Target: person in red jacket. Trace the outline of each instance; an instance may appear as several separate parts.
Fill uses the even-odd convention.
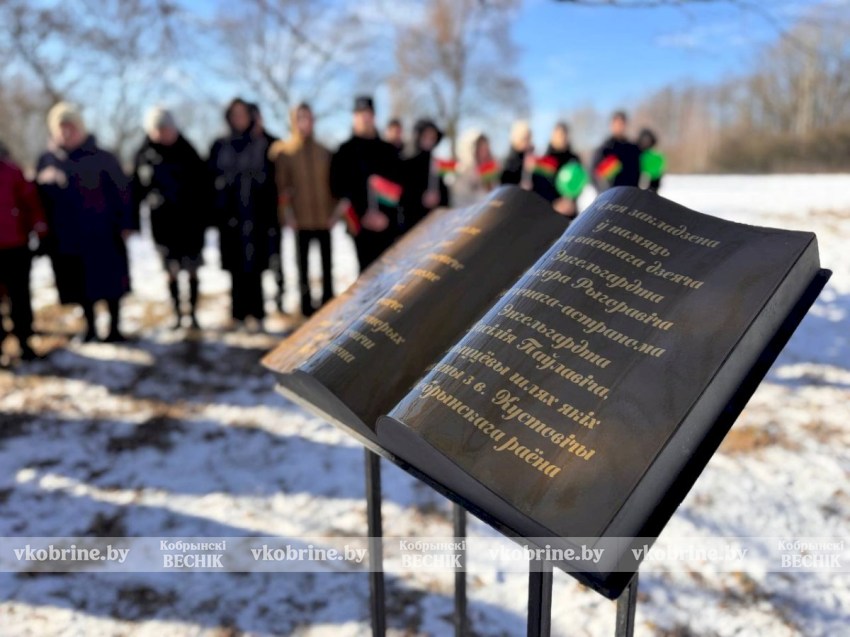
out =
[[[29,247],[30,235],[35,232],[41,239],[47,232],[44,213],[35,186],[26,180],[21,170],[9,157],[4,147],[0,143],[0,289],[4,288],[8,297],[9,312],[13,327],[12,332],[18,338],[20,355],[23,360],[30,360],[36,357],[29,343],[32,332],[33,317],[30,292],[30,277],[31,255]],[[0,347],[5,336],[0,315]]]

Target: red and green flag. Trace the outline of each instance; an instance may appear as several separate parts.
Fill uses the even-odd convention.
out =
[[[357,236],[361,230],[361,225],[360,220],[351,204],[345,210],[343,216],[349,232],[353,236]]]
[[[622,169],[622,164],[618,158],[614,155],[608,155],[596,167],[595,172],[597,176],[610,182],[619,174]]]
[[[398,206],[402,192],[402,187],[398,184],[386,178],[379,175],[371,175],[368,180],[368,185],[376,200],[380,204],[390,207]]]
[[[457,170],[457,166],[458,162],[454,160],[447,160],[435,159],[435,168],[440,177],[444,177],[455,174]]]
[[[477,165],[477,170],[478,174],[484,182],[491,182],[498,179],[500,171],[498,163],[494,160],[490,160]]]
[[[549,179],[554,179],[558,169],[558,161],[555,157],[549,156],[541,156],[535,158],[535,162],[533,170],[534,174],[540,175]]]

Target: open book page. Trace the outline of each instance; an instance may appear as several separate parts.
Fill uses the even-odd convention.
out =
[[[479,205],[462,209],[437,211],[428,216],[363,274],[354,286],[323,309],[264,359],[265,364],[281,374],[280,381],[284,389],[291,380],[302,397],[313,392],[313,402],[338,400],[358,423],[344,422],[373,430],[377,417],[386,413],[449,346],[560,237],[569,222],[535,194],[515,188],[502,188]],[[317,405],[329,413],[336,413],[326,405]],[[314,389],[319,384],[325,393]]]
[[[556,535],[597,537],[604,533],[677,429],[685,431],[667,451],[669,472],[677,472],[699,444],[704,428],[712,423],[767,341],[818,271],[817,247],[813,234],[744,226],[697,213],[644,191],[617,187],[597,199],[542,258],[448,352],[379,425],[378,435],[391,451],[426,474],[429,467],[417,465],[417,439],[451,460],[470,485],[476,483]],[[650,515],[664,476],[653,493],[641,492],[641,515]]]

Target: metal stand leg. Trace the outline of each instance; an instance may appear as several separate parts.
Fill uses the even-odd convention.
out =
[[[380,457],[367,449],[365,453],[365,468],[367,511],[367,524],[369,541],[370,571],[369,575],[370,591],[370,608],[373,637],[384,637],[386,630],[385,586],[383,569],[382,550],[381,489]]]
[[[467,603],[466,588],[466,552],[464,548],[457,546],[455,553],[462,568],[455,573],[455,598],[454,617],[455,633],[456,637],[462,637],[468,633]],[[466,539],[466,513],[463,507],[457,504],[453,504],[453,534],[456,542],[460,543]]]
[[[530,560],[528,600],[527,637],[549,637],[551,630],[551,616],[553,568],[551,563],[543,560]]]
[[[629,585],[617,600],[616,628],[615,637],[633,637],[635,625],[635,613],[637,602],[638,580],[637,572]]]

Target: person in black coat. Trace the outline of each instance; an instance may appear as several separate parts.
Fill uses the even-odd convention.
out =
[[[401,119],[394,117],[389,120],[384,130],[384,139],[391,144],[397,149],[397,155],[401,158],[404,152],[404,131]]]
[[[431,119],[421,119],[414,125],[415,154],[402,161],[402,185],[403,189],[401,203],[403,214],[403,223],[401,231],[405,233],[435,208],[449,206],[449,194],[448,189],[433,160],[432,151],[442,139],[442,133]]]
[[[555,160],[555,175],[564,166],[572,162],[581,165],[580,159],[573,151],[570,143],[569,128],[566,122],[557,122],[553,130],[545,155]],[[555,177],[542,179],[535,182],[535,191],[552,203],[554,208],[560,213],[572,217],[577,213],[576,200],[563,196],[558,192],[555,182]]]
[[[612,116],[610,124],[611,136],[597,149],[592,163],[594,184],[599,192],[615,186],[638,186],[640,178],[640,150],[637,145],[629,141],[626,136],[627,122],[627,114],[622,111],[617,111]]]
[[[235,98],[224,113],[231,132],[229,136],[216,140],[211,149],[208,161],[214,184],[213,205],[220,232],[220,248],[223,268],[231,273],[231,313],[235,323],[240,323],[250,316],[261,322],[265,316],[262,283],[262,272],[269,268],[270,240],[278,223],[276,210],[277,198],[273,165],[268,157],[268,141],[264,136],[256,137],[251,134],[254,124],[247,101]]]
[[[501,183],[519,185],[527,189],[531,189],[531,173],[528,159],[533,158],[533,151],[531,131],[527,122],[522,120],[514,123],[511,129],[510,138],[510,150],[502,166]]]
[[[47,251],[51,258],[61,303],[76,303],[82,306],[87,323],[86,342],[97,339],[94,305],[98,300],[106,300],[111,318],[111,326],[106,341],[117,342],[125,340],[119,329],[119,310],[121,297],[130,290],[130,276],[125,240],[136,228],[131,206],[129,181],[115,156],[97,146],[94,136],[87,134],[80,112],[72,105],[60,101],[48,114],[48,124],[52,138],[47,151],[37,160],[36,179],[51,231],[47,238]]]
[[[269,243],[269,269],[272,273],[276,288],[275,295],[275,302],[280,313],[285,313],[283,300],[285,292],[285,278],[283,264],[282,241],[282,226],[278,223],[270,226]],[[263,138],[267,142],[269,150],[280,139],[266,130],[262,113],[258,105],[250,102],[248,106],[251,117],[254,122],[251,135],[255,138]]]
[[[330,178],[332,195],[341,202],[341,206],[348,211],[349,230],[353,235],[361,272],[380,256],[393,242],[398,235],[398,203],[380,201],[369,187],[369,177],[376,175],[390,181],[397,188],[401,182],[401,164],[395,147],[379,137],[376,130],[373,101],[370,97],[362,96],[355,99],[352,137],[340,146],[331,161]]]
[[[565,161],[574,156],[568,147],[568,136],[561,151],[549,152],[554,150],[551,144],[546,154],[539,157],[535,155],[530,127],[526,121],[521,120],[514,123],[511,132],[511,148],[503,166],[501,180],[502,184],[514,184],[538,194],[552,204],[557,211],[570,216],[574,215],[575,207],[568,200],[563,201],[556,189],[554,182],[557,171]],[[565,123],[562,131],[567,132]],[[546,170],[539,170],[545,164]]]
[[[650,128],[643,128],[640,132],[637,139],[637,144],[641,153],[655,148],[658,142],[656,134]],[[642,175],[641,180],[641,187],[656,192],[660,189],[661,177],[652,178],[647,175]]]
[[[205,229],[208,224],[205,216],[209,206],[211,188],[205,164],[194,148],[180,133],[170,111],[155,107],[148,112],[145,123],[146,137],[135,155],[132,188],[134,210],[139,216],[144,205],[148,207],[153,238],[162,257],[169,281],[169,288],[176,316],[175,328],[180,327],[182,316],[178,274],[184,270],[188,275],[190,310],[188,314],[192,327],[197,328],[196,308],[199,294],[198,269],[201,264]]]

